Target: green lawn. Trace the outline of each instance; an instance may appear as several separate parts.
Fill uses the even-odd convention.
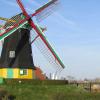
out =
[[[8,93],[13,95],[17,97],[16,98],[15,100],[100,100],[100,93],[92,93],[88,92],[81,88],[74,85],[54,85],[56,86],[52,85],[51,86],[49,85],[43,85],[39,86],[41,85],[24,84],[12,85],[8,85],[4,84],[6,85],[0,85],[0,90],[2,90],[2,89],[7,91]]]

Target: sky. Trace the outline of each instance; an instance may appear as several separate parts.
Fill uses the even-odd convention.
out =
[[[100,76],[100,27],[99,29],[100,25],[100,0],[60,0],[61,3],[57,11],[44,20],[40,23],[39,24],[47,27],[47,32],[45,33],[47,37],[54,47],[56,51],[57,51],[66,67],[62,72],[61,75],[65,77],[69,76],[73,76],[77,79],[90,78],[99,78]],[[16,3],[16,0],[0,0],[0,16],[9,18],[14,15],[21,12],[21,11]],[[34,12],[35,8],[36,9],[43,4],[49,0],[23,0],[24,3],[26,8],[29,13]]]

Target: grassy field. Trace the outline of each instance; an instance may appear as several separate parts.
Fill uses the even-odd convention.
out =
[[[42,86],[38,85],[26,84],[10,85],[4,84],[6,85],[0,85],[0,91],[7,91],[8,94],[11,94],[17,98],[13,100],[100,100],[100,93],[91,93],[87,91],[80,87],[78,87],[74,85],[54,85],[56,86],[52,85],[40,85]]]

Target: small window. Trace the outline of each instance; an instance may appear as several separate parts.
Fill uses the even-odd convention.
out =
[[[20,75],[27,75],[28,74],[27,69],[21,69],[20,71]]]
[[[10,51],[9,54],[9,58],[15,58],[15,51]]]

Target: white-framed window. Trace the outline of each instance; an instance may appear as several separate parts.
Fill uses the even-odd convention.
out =
[[[28,74],[28,70],[26,69],[20,69],[20,75],[27,75]]]
[[[15,51],[9,51],[9,58],[15,58]]]

